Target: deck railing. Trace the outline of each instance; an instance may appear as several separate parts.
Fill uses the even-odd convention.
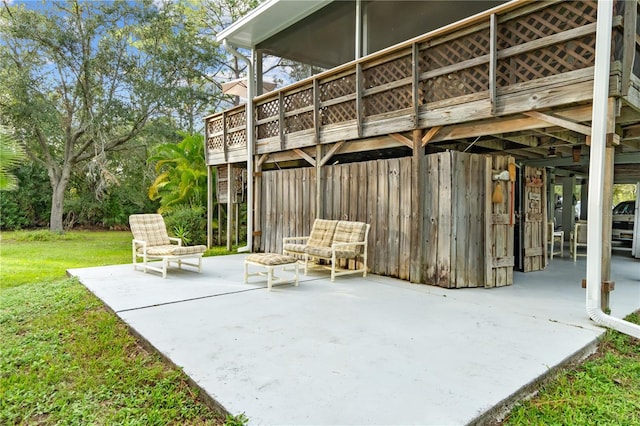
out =
[[[595,57],[596,1],[529,2],[523,1],[456,23],[254,99],[255,155],[332,142],[457,123],[590,100]],[[207,164],[246,161],[246,110],[242,105],[206,118]],[[622,81],[631,79],[633,58],[638,50],[636,39],[637,1],[624,14],[625,1],[617,1],[614,10],[612,73],[623,74]],[[552,94],[553,89],[573,85],[573,89],[562,96]]]

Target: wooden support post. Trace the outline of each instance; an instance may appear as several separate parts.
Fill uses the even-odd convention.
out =
[[[207,213],[207,247],[210,248],[212,247],[212,232],[213,210],[213,179],[212,166],[207,165]]]
[[[232,173],[233,171],[233,166],[230,162],[227,166],[227,236],[227,250],[230,251],[232,250],[232,239],[233,203],[234,182]]]
[[[324,218],[323,192],[323,190],[322,165],[321,161],[319,161],[322,157],[322,145],[318,144],[316,146],[316,218]]]
[[[261,238],[262,208],[262,167],[263,161],[261,161],[262,157],[259,157],[254,163],[255,172],[253,173],[254,179],[254,229],[253,236],[247,236],[247,238],[254,238],[254,251],[259,252],[261,247]]]
[[[601,278],[602,282],[609,282],[611,279],[611,249],[612,227],[612,211],[611,207],[613,200],[614,148],[608,145],[605,149],[605,168],[603,178],[602,233],[602,261]],[[610,313],[610,297],[608,289],[601,288],[601,310],[606,313]]]
[[[423,254],[424,239],[423,232],[424,210],[424,200],[426,169],[426,159],[422,145],[422,129],[414,129],[412,135],[413,143],[412,172],[411,181],[412,179],[411,198],[412,210],[411,219],[412,249],[410,255],[410,282],[415,283],[422,283],[424,275]]]

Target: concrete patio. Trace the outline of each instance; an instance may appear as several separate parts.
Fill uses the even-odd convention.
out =
[[[555,258],[545,272],[515,273],[515,285],[501,288],[448,290],[377,276],[341,277],[331,284],[327,272],[319,271],[302,278],[299,287],[287,284],[267,291],[266,282],[254,277],[251,284],[243,284],[243,254],[204,258],[202,274],[172,269],[165,280],[157,275],[133,271],[132,264],[69,270],[142,338],[178,366],[221,407],[233,414],[245,413],[251,424],[333,425],[338,424],[423,424],[454,425],[485,422],[519,397],[529,392],[538,381],[561,365],[588,354],[604,330],[586,318],[585,292],[579,284],[585,273],[585,259]],[[611,296],[612,315],[622,317],[640,308],[640,262],[624,252],[614,255],[611,275],[617,286]]]

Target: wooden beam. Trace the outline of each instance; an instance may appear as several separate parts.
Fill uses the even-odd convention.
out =
[[[471,123],[457,124],[444,127],[440,132],[432,138],[431,142],[436,142],[488,135],[516,132],[548,127],[548,122],[532,117],[523,117],[521,114],[512,116],[490,120],[484,120]],[[573,108],[556,113],[556,116],[569,120],[580,121],[587,121],[591,120],[591,105]]]
[[[322,160],[318,163],[320,167],[326,165],[328,161],[332,158],[334,154],[336,154],[345,142],[346,141],[339,141],[331,147],[325,156],[320,159]]]
[[[414,149],[414,145],[412,140],[398,133],[393,133],[389,135],[389,136],[394,139],[410,148]]]
[[[433,127],[427,131],[425,135],[421,138],[421,146],[424,147],[429,143],[442,128],[442,126],[435,126],[437,127]]]
[[[522,113],[527,116],[541,120],[552,124],[557,125],[576,132],[589,136],[591,135],[591,127],[587,126],[559,117],[541,113],[536,111]]]
[[[302,150],[297,148],[292,150],[294,151],[294,152],[304,159],[310,164],[315,167],[316,166],[316,162],[315,159]]]

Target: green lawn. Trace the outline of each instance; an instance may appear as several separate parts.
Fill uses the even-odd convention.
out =
[[[65,269],[130,262],[130,232],[71,232],[60,236],[37,232],[0,233],[0,424],[82,425],[91,424],[166,425],[243,424],[245,417],[222,419],[201,403],[181,372],[169,366],[156,354],[145,351],[129,333],[125,325],[75,279],[66,278]],[[512,425],[640,425],[640,341],[609,330],[602,341],[598,353],[576,368],[565,371],[541,389],[539,395],[515,408],[504,423]],[[635,314],[628,319],[640,324],[640,314]],[[207,254],[225,254],[225,248]]]
[[[61,236],[39,231],[0,234],[0,386],[0,424],[86,425],[92,424],[163,425],[220,425],[226,421],[199,401],[195,390],[189,387],[183,372],[169,366],[156,354],[145,351],[129,333],[125,325],[75,279],[66,278],[65,269],[131,262],[130,246],[131,236],[130,232],[70,232]],[[242,418],[228,418],[228,423],[242,423]]]

